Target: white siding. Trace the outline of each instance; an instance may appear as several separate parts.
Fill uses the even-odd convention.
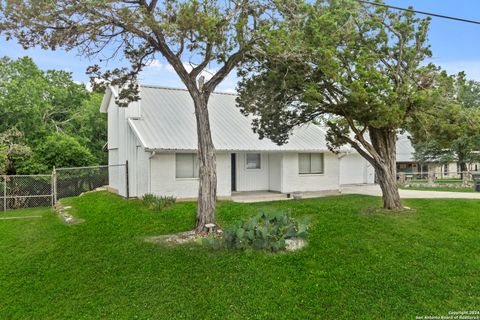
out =
[[[237,153],[237,154],[236,159],[236,165],[237,169],[236,171],[237,191],[252,191],[269,190],[269,153],[261,153],[261,169],[246,169],[246,152]]]
[[[373,168],[368,161],[363,158],[360,154],[356,153],[350,153],[340,159],[340,184],[355,184],[374,183],[374,172]]]
[[[109,186],[114,189],[118,191],[119,187],[119,180],[120,178],[119,167],[111,166],[118,163],[118,149],[110,149],[108,152],[109,174]]]
[[[281,182],[282,184],[282,164],[283,154],[279,153],[273,153],[269,154],[269,190],[272,191],[276,191],[281,192],[282,187]]]
[[[151,193],[158,195],[169,195],[174,196],[180,199],[185,198],[196,198],[198,195],[198,179],[177,179],[175,176],[175,153],[161,153],[155,155],[150,161],[151,179],[150,183],[151,187]],[[220,153],[216,155],[217,165],[217,196],[222,197],[227,197],[231,195],[230,168],[230,153]]]
[[[316,191],[331,190],[335,190],[339,189],[339,178],[338,180],[339,162],[337,156],[332,153],[324,153],[324,174],[299,174],[298,169],[298,153],[285,153],[283,157],[283,162],[282,191],[283,193]]]
[[[113,149],[118,148],[118,128],[119,116],[118,111],[119,111],[118,107],[114,104],[114,99],[111,99],[108,110],[108,118],[107,116],[108,122],[107,121],[108,131],[108,149]]]
[[[140,197],[149,192],[150,160],[150,153],[145,151],[141,146],[137,146],[137,152],[136,167],[132,169],[134,169],[136,173],[137,179],[137,196]]]
[[[129,126],[128,121],[128,117],[138,117],[140,110],[140,104],[137,102],[130,104],[128,108],[119,108],[115,103],[113,97],[109,103],[108,114],[108,137],[109,159],[109,165],[125,164],[128,160],[129,166],[129,196],[134,197],[138,195],[137,191],[143,188],[145,184],[144,179],[137,181],[138,176],[137,149],[141,144]],[[117,190],[120,195],[125,196],[127,195],[125,172],[125,166],[110,168],[109,186]],[[143,187],[138,187],[139,183],[143,183]]]

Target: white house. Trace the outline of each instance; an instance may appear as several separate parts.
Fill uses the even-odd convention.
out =
[[[295,130],[287,144],[279,146],[268,139],[260,140],[251,127],[251,120],[240,113],[236,105],[236,95],[223,93],[212,93],[209,102],[209,108],[212,137],[216,150],[218,184],[217,189],[219,198],[230,198],[233,192],[252,191],[268,191],[284,193],[332,190],[338,190],[341,184],[373,183],[374,175],[372,167],[357,153],[347,148],[337,155],[328,151],[324,131],[316,125],[306,125]],[[132,103],[126,108],[120,108],[115,103],[116,90],[112,88],[107,90],[102,103],[101,112],[108,113],[108,148],[110,165],[129,163],[129,195],[139,197],[147,193],[162,195],[172,195],[180,199],[193,199],[197,197],[198,189],[197,136],[193,102],[186,90],[144,85],[140,87],[140,101]],[[110,187],[122,195],[126,195],[126,178],[116,167],[110,167]]]

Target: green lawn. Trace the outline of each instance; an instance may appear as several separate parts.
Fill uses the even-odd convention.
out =
[[[0,221],[0,319],[356,319],[414,319],[416,315],[446,315],[449,311],[480,310],[480,201],[458,200],[409,200],[404,203],[416,210],[410,213],[392,214],[367,214],[365,209],[380,205],[380,199],[366,196],[346,196],[257,204],[219,203],[218,221],[225,226],[239,219],[256,214],[260,209],[291,208],[293,216],[311,215],[312,224],[309,247],[299,252],[274,255],[260,252],[211,251],[196,245],[165,247],[143,242],[143,237],[193,229],[195,203],[179,203],[163,213],[148,212],[139,201],[126,201],[107,193],[93,193],[65,201],[77,208],[71,212],[86,221],[82,224],[67,227],[48,208],[2,213],[0,216],[25,215],[43,215],[42,219]]]
[[[430,191],[439,191],[458,192],[475,192],[473,188],[474,187],[466,188],[460,188],[442,187],[401,187],[401,189],[407,190],[411,190]]]
[[[460,179],[435,179],[434,182],[438,184],[462,184],[464,180]],[[406,180],[407,183],[428,183],[428,180],[426,179],[414,179],[410,180]]]

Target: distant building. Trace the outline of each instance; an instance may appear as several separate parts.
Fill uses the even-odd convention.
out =
[[[397,173],[404,173],[408,175],[414,175],[417,177],[427,178],[428,172],[435,173],[435,178],[452,178],[456,179],[461,177],[461,170],[459,164],[456,162],[451,162],[447,164],[443,164],[436,162],[419,163],[419,162],[415,160],[415,150],[407,133],[397,135],[397,151],[396,155],[397,167]],[[480,165],[476,164],[469,164],[469,170],[474,171],[478,171]]]

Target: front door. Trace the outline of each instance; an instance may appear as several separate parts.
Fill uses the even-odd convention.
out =
[[[231,191],[236,191],[236,155],[237,154],[233,153],[231,155]]]

